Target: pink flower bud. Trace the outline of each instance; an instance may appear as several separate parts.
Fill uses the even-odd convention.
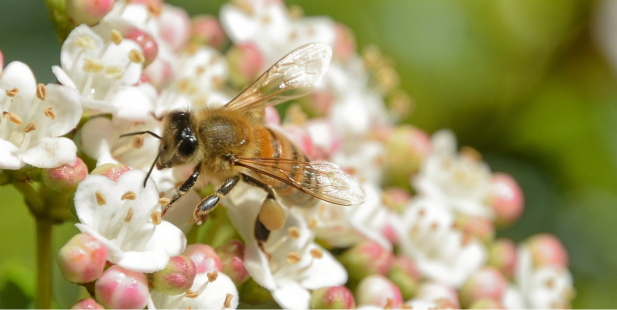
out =
[[[130,170],[130,167],[120,164],[115,164],[107,163],[109,164],[104,164],[94,169],[91,173],[93,175],[103,175],[113,181],[117,181],[118,178],[125,172]]]
[[[488,265],[492,266],[496,268],[505,276],[511,279],[514,277],[514,273],[516,269],[518,257],[516,245],[513,241],[509,239],[502,238],[495,241],[489,250],[489,256]]]
[[[390,188],[382,191],[382,203],[391,210],[396,211],[394,212],[402,213],[409,204],[411,200],[411,196],[409,192],[401,188]]]
[[[389,271],[393,260],[393,254],[381,247],[378,243],[367,240],[347,250],[341,255],[340,260],[349,272],[349,276],[351,280],[359,281],[369,275],[374,274],[386,275]]]
[[[79,182],[83,181],[88,174],[88,169],[84,162],[79,157],[72,163],[58,167],[49,169],[43,169],[41,177],[44,184],[48,187],[56,191],[64,191],[76,188]]]
[[[482,241],[487,243],[493,240],[495,232],[493,222],[485,218],[468,216],[466,215],[460,215],[456,217],[455,222],[456,227],[468,236],[472,236],[477,238]]]
[[[95,294],[97,302],[106,308],[125,309],[143,309],[147,304],[149,297],[149,290],[147,280],[145,275],[139,272],[131,271],[115,265],[106,270],[100,278],[95,282]]]
[[[160,28],[162,38],[175,50],[179,50],[184,47],[190,35],[191,29],[191,22],[190,17],[185,10],[171,6],[165,6],[158,19],[158,24]]]
[[[390,184],[403,186],[409,182],[411,175],[417,172],[424,159],[430,151],[430,139],[426,133],[409,125],[403,125],[393,129],[386,138],[386,151],[385,164],[386,178]]]
[[[305,123],[305,127],[310,136],[313,143],[313,153],[311,159],[314,160],[320,160],[327,159],[334,153],[339,150],[342,144],[342,138],[334,125],[327,118],[320,118],[318,119],[312,119]]]
[[[216,251],[221,260],[222,268],[222,272],[230,277],[235,284],[239,286],[245,282],[249,277],[248,271],[244,268],[244,251],[245,247],[243,243],[237,240],[230,240],[228,243],[217,248]]]
[[[2,73],[4,66],[4,58],[2,53],[0,50],[0,74]]]
[[[57,258],[59,268],[65,279],[70,282],[77,283],[87,283],[96,280],[102,273],[106,264],[108,251],[104,244],[91,236],[86,234],[79,234],[74,236],[59,250]]]
[[[193,38],[197,43],[202,44],[206,44],[214,47],[219,49],[222,48],[227,41],[226,35],[221,25],[218,20],[214,17],[209,15],[198,15],[193,18],[192,25],[192,34]]]
[[[566,250],[560,240],[553,235],[544,233],[546,234],[540,234],[530,237],[527,242],[531,252],[535,266],[550,265],[554,265],[567,268],[568,264],[568,255]]]
[[[384,276],[380,275],[370,275],[362,280],[357,286],[356,291],[357,302],[359,306],[368,305],[374,305],[380,307],[397,308],[401,305],[403,301],[401,293],[398,287]]]
[[[275,125],[277,126],[281,124],[280,116],[277,110],[272,106],[267,106],[265,109],[265,117],[266,123],[270,125]]]
[[[156,87],[156,88],[161,89],[165,87],[170,83],[174,76],[174,71],[170,63],[158,57],[148,66],[144,70],[143,74],[149,79],[150,83]]]
[[[216,252],[213,248],[207,245],[199,244],[191,244],[185,248],[185,251],[181,254],[188,257],[195,263],[196,273],[206,273],[215,271],[220,272],[222,271],[222,266],[221,261]]]
[[[132,0],[129,2],[136,4],[142,4],[153,7],[161,7],[163,3],[163,0]]]
[[[495,221],[498,226],[506,226],[515,222],[520,218],[524,208],[524,199],[522,191],[515,179],[509,175],[504,173],[495,173],[492,178],[491,197],[491,205],[496,217]]]
[[[394,244],[398,243],[399,237],[395,229],[391,223],[387,223],[382,227],[381,231],[382,235],[391,243]]]
[[[507,282],[501,273],[496,269],[492,267],[486,267],[476,272],[469,277],[460,290],[460,298],[463,307],[467,307],[476,301],[483,299],[488,299],[498,301],[502,300],[503,295],[508,286]]]
[[[226,56],[231,82],[238,86],[243,86],[253,81],[261,72],[264,65],[261,53],[255,45],[251,43],[244,43],[234,46],[229,50]]]
[[[93,299],[91,298],[86,298],[79,301],[74,305],[69,309],[105,309]]]
[[[310,158],[312,158],[313,148],[313,144],[310,136],[307,131],[303,128],[296,125],[288,124],[281,127],[286,136],[297,146]]]
[[[336,287],[322,288],[312,291],[310,306],[311,304],[311,309],[355,309],[355,301],[352,293],[347,287],[343,286],[338,286]]]
[[[340,23],[336,23],[335,28],[335,32],[336,36],[334,45],[333,50],[333,54],[334,58],[344,61],[348,59],[354,53],[356,48],[356,44],[355,37],[352,31],[346,26]]]
[[[66,13],[75,25],[86,24],[91,26],[97,23],[109,12],[110,12],[114,5],[115,0],[65,0],[66,8]]]
[[[152,63],[156,58],[158,54],[158,45],[156,41],[152,36],[145,32],[139,29],[134,29],[127,31],[124,35],[124,37],[137,43],[141,47],[144,60],[143,66],[146,67]]]
[[[334,102],[334,96],[331,92],[322,90],[314,90],[310,96],[312,105],[310,106],[315,109],[318,115],[324,116],[329,114],[331,108]]]
[[[403,299],[406,300],[411,299],[416,294],[419,284],[421,276],[420,272],[414,262],[409,258],[402,256],[398,256],[394,258],[392,267],[387,275],[389,279],[400,288]]]
[[[468,307],[470,308],[468,309],[506,309],[500,301],[490,299],[481,299],[476,301]]]
[[[459,297],[457,291],[453,288],[447,285],[437,282],[426,282],[421,285],[419,290],[415,298],[417,299],[429,301],[436,302],[440,300],[446,300],[455,305],[457,309],[460,308],[459,301]]]
[[[194,262],[189,257],[182,255],[171,257],[165,269],[153,273],[149,275],[150,283],[154,289],[164,294],[171,295],[178,295],[187,292],[192,287],[196,274],[196,268]]]

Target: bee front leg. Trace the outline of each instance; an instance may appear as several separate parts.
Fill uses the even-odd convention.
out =
[[[276,199],[275,193],[271,186],[245,174],[242,174],[243,181],[248,184],[263,189],[268,194],[261,206],[259,214],[256,220],[255,229],[255,236],[259,242],[263,242],[267,241],[271,231],[281,229],[284,225],[286,221],[286,215],[285,211]]]
[[[200,166],[197,166],[194,171],[192,175],[179,187],[177,192],[172,198],[168,204],[164,206],[162,211],[160,216],[164,216],[166,213],[180,197],[184,196],[190,189],[194,186],[198,179],[200,174]]]
[[[226,181],[218,188],[214,194],[203,199],[195,209],[193,218],[193,222],[198,225],[201,225],[205,217],[213,208],[217,206],[220,200],[224,197],[238,184],[240,180],[240,175],[231,178]]]

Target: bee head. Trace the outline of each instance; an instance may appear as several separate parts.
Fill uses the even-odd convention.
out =
[[[191,116],[191,112],[179,111],[175,111],[166,115],[163,120],[163,127],[164,129],[160,147],[160,155],[157,162],[157,169],[167,168],[187,163],[193,159],[198,149],[198,141],[197,136],[192,127]]]

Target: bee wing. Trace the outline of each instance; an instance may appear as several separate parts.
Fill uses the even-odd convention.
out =
[[[229,109],[238,110],[262,108],[268,105],[275,105],[296,98],[303,96],[309,93],[315,84],[319,82],[327,70],[332,56],[332,50],[330,46],[324,43],[312,43],[300,47],[294,50],[285,56],[264,73],[254,82],[228,103],[225,105]]]
[[[365,196],[357,182],[337,165],[326,161],[315,161],[305,162],[286,159],[260,158],[237,158],[234,163],[238,166],[241,166],[283,182],[305,193],[313,196],[319,199],[335,204],[347,206],[363,204],[365,200]]]

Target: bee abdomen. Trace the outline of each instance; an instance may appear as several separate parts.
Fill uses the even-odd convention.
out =
[[[272,129],[263,127],[260,134],[262,142],[262,147],[260,151],[259,157],[264,158],[287,159],[298,161],[310,161],[301,149],[294,144],[283,134]],[[276,192],[279,197],[285,204],[303,207],[308,207],[313,205],[317,202],[316,198],[297,189],[283,182],[282,182],[270,178],[265,182],[270,184]],[[304,186],[314,184],[318,179],[312,178],[310,174],[300,168],[284,172],[293,180],[299,184]],[[272,171],[273,175],[276,172]]]

